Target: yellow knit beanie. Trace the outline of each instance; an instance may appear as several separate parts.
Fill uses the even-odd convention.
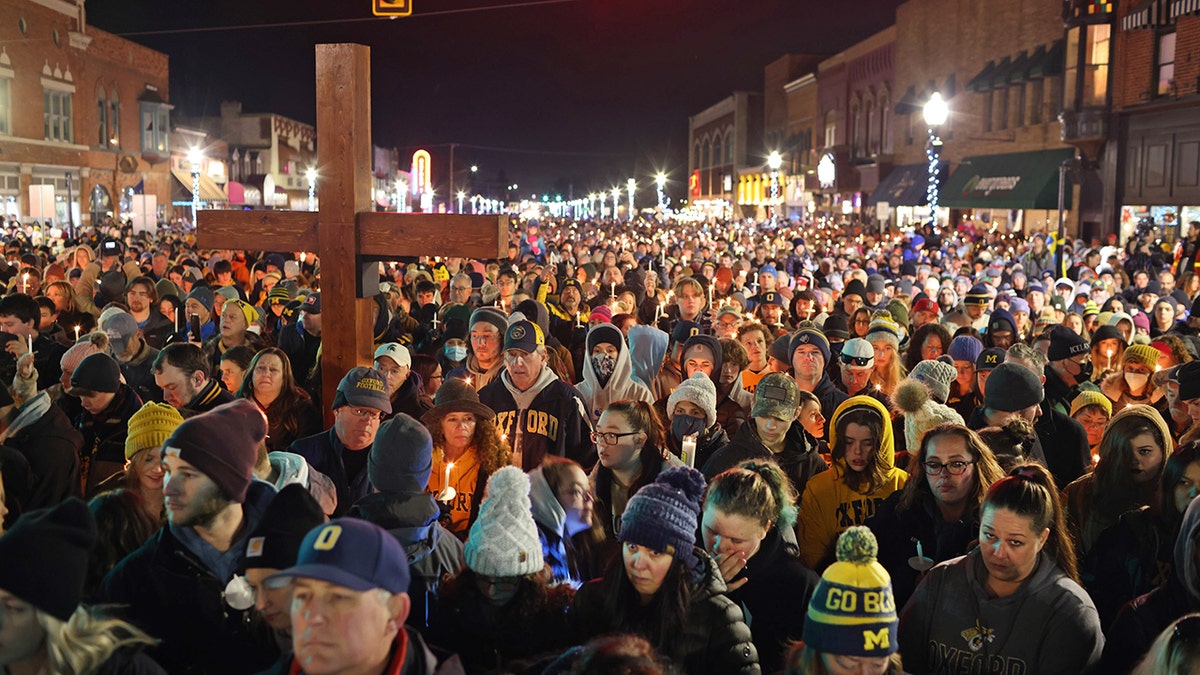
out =
[[[125,457],[130,459],[142,450],[161,446],[183,421],[182,415],[173,407],[165,403],[149,402],[130,417],[127,426],[128,430],[125,447]]]

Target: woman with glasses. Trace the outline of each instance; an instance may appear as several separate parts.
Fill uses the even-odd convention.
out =
[[[975,433],[962,425],[948,424],[935,427],[927,432],[909,459],[909,479],[904,489],[893,494],[866,523],[876,536],[879,546],[878,560],[890,572],[897,606],[902,606],[912,594],[926,570],[936,564],[965,554],[978,536],[980,508],[987,489],[1004,475],[991,451]]]
[[[870,327],[871,319],[871,310],[865,307],[860,307],[854,312],[850,327],[851,337],[865,338]]]
[[[763,671],[773,674],[782,668],[784,651],[789,643],[801,639],[806,616],[796,607],[807,607],[818,581],[817,576],[797,560],[795,546],[789,542],[797,513],[795,489],[781,467],[770,460],[751,460],[717,475],[709,484],[702,512],[701,531],[704,547],[713,558],[728,589],[727,595],[735,603],[745,608]]]
[[[949,332],[937,322],[931,322],[918,327],[913,333],[903,361],[904,369],[909,373],[921,360],[935,360],[939,356],[946,353],[952,341]]]
[[[588,477],[595,499],[594,510],[607,540],[614,541],[620,528],[620,520],[629,499],[638,489],[652,482],[665,469],[683,464],[667,450],[665,430],[654,408],[644,401],[620,401],[610,404],[602,414],[591,437],[597,448],[599,460]]]
[[[592,578],[600,570],[594,569],[589,558],[592,542],[603,537],[603,528],[593,528],[594,516],[594,499],[587,475],[579,464],[570,459],[549,455],[543,461],[542,465],[530,472],[532,510],[542,548],[542,553],[551,573],[553,583],[564,583],[575,587]],[[591,529],[592,536],[585,535]]]
[[[1134,405],[1126,408],[1114,416],[1105,429],[1099,448],[1099,460],[1094,470],[1070,483],[1063,491],[1068,526],[1080,556],[1086,555],[1104,530],[1114,525],[1123,513],[1154,503],[1166,458],[1173,452],[1175,446],[1166,423],[1156,409],[1145,405]]]
[[[321,432],[321,414],[305,390],[298,386],[287,355],[280,348],[270,347],[257,353],[251,361],[241,386],[236,393],[237,397],[251,399],[268,418],[268,436],[266,440],[268,450],[272,452],[287,450],[295,440]]]
[[[907,672],[928,673],[945,671],[1031,673],[1042,675],[1075,675],[1087,671],[1098,662],[1104,643],[1096,608],[1077,580],[1076,559],[1052,475],[1041,465],[1028,463],[990,486],[980,509],[979,546],[963,556],[932,568],[917,588],[900,615],[899,644]]]
[[[433,406],[432,399],[444,380],[443,371],[441,365],[436,358],[425,354],[413,354],[412,371],[418,375],[422,384],[418,394],[421,401],[429,407]]]

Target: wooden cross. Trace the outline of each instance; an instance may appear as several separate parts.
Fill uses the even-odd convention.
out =
[[[317,145],[320,158],[319,212],[203,210],[197,214],[197,242],[201,247],[266,251],[316,251],[321,265],[322,319],[322,387],[327,423],[332,419],[329,405],[334,399],[338,382],[351,367],[371,364],[374,350],[370,298],[379,292],[377,265],[379,260],[432,255],[492,259],[506,256],[507,230],[505,218],[494,216],[372,213],[372,160],[369,47],[353,44],[324,44],[316,46]]]

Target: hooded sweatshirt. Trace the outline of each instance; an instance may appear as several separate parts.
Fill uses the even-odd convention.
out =
[[[647,325],[635,325],[629,329],[628,339],[631,355],[632,377],[648,388],[653,386],[665,358],[670,340],[670,336],[660,329]]]
[[[565,583],[577,588],[591,577],[582,569],[571,540],[572,536],[586,529],[585,524],[568,522],[566,512],[544,476],[543,467],[539,466],[529,473],[531,508],[541,544],[545,563],[550,567],[553,584]]]
[[[567,457],[585,466],[589,466],[595,461],[595,450],[590,440],[591,424],[584,401],[575,387],[559,379],[546,364],[537,380],[525,392],[515,388],[507,371],[502,372],[500,378],[479,391],[480,402],[495,411],[497,429],[506,439],[513,451],[512,462],[527,472],[539,466],[547,454]]]
[[[806,566],[819,572],[832,562],[834,545],[839,534],[851,526],[864,524],[867,518],[873,515],[886,498],[906,484],[907,473],[895,467],[893,431],[890,414],[882,404],[868,396],[856,396],[848,399],[838,406],[828,425],[829,447],[835,449],[837,442],[837,425],[842,415],[851,410],[867,408],[880,415],[882,422],[882,434],[875,452],[885,467],[882,482],[873,492],[865,494],[851,488],[845,480],[848,468],[844,457],[834,459],[832,469],[811,477],[802,496],[798,529],[798,538],[801,560]]]
[[[992,599],[985,587],[987,571],[978,548],[964,556],[934,566],[903,609],[898,639],[906,671],[917,673],[995,673],[1051,675],[1073,675],[1087,671],[1098,662],[1104,643],[1097,611],[1084,589],[1065,575],[1044,550],[1031,574],[1011,596]]]
[[[643,384],[632,378],[632,365],[628,348],[619,329],[611,324],[600,324],[591,330],[587,339],[587,360],[583,367],[583,381],[578,388],[579,392],[587,406],[593,423],[597,422],[601,414],[611,402],[623,400],[637,400],[644,401],[652,405],[654,401],[648,388]],[[601,380],[590,353],[594,346],[602,341],[617,345],[618,353],[613,371],[605,383],[601,385]]]

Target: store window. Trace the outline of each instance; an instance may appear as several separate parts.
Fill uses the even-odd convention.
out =
[[[120,149],[120,104],[117,91],[115,89],[109,92],[108,137],[108,147],[115,149]]]
[[[168,152],[169,116],[169,107],[161,104],[142,102],[141,110],[142,152],[156,152],[164,155]]]
[[[108,139],[108,113],[109,107],[106,93],[103,87],[98,87],[97,94],[97,145],[100,147],[107,147]]]
[[[1158,37],[1157,66],[1157,85],[1156,94],[1161,97],[1170,94],[1174,83],[1176,40],[1176,32],[1164,33]]]
[[[1107,24],[1092,24],[1068,29],[1067,38],[1065,77],[1065,100],[1067,105],[1085,107],[1102,107],[1106,105],[1108,94],[1108,78],[1111,35],[1111,26]]]
[[[866,154],[869,156],[875,156],[879,154],[878,124],[876,108],[874,102],[868,98],[865,104],[866,110]]]
[[[891,135],[891,127],[890,123],[891,115],[889,114],[890,102],[888,91],[885,88],[879,95],[878,105],[880,124],[879,144],[881,152],[887,153],[892,147],[890,135]]]
[[[1043,112],[1045,104],[1044,97],[1044,80],[1040,79],[1035,79],[1030,84],[1030,89],[1029,96],[1031,100],[1030,115],[1030,124],[1039,124],[1043,122],[1044,116]]]
[[[995,90],[994,98],[995,110],[995,116],[994,121],[996,130],[1004,130],[1009,128],[1009,87],[1004,86]]]
[[[1014,128],[1019,128],[1025,126],[1026,122],[1026,108],[1027,102],[1026,91],[1026,87],[1023,83],[1012,87],[1013,109],[1013,124]]]
[[[723,160],[724,164],[733,164],[734,160],[734,139],[732,129],[726,130],[724,145]]]
[[[0,135],[11,135],[11,78],[0,75]]]
[[[52,141],[57,141],[69,143],[73,141],[73,93],[51,89],[44,89],[44,139]]]

